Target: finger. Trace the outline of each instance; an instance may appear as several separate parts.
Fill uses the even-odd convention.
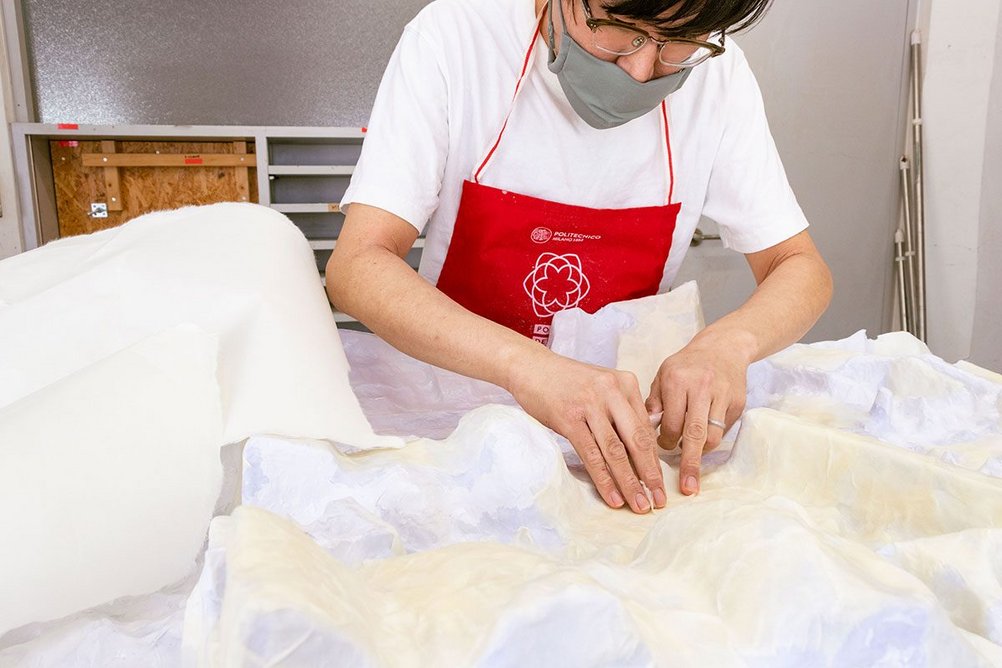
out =
[[[744,391],[742,391],[735,399],[731,401],[727,409],[726,416],[724,420],[728,430],[740,419],[745,408],[746,398]]]
[[[652,414],[662,412],[663,408],[661,396],[660,373],[658,373],[652,383],[649,394],[644,403],[647,414]]]
[[[684,423],[682,439],[682,454],[680,464],[680,488],[683,494],[690,495],[698,493],[701,459],[707,436],[707,419],[710,407],[710,400],[706,389],[699,388],[693,390],[689,397]]]
[[[665,487],[659,459],[657,455],[657,435],[647,416],[646,408],[640,400],[639,390],[629,394],[626,402],[617,402],[612,405],[614,422],[617,432],[625,439],[635,470],[650,492],[656,508],[663,508],[666,504]]]
[[[606,415],[596,413],[588,417],[588,424],[594,438],[604,457],[606,465],[620,491],[633,511],[637,513],[647,513],[650,509],[650,504],[630,461],[629,452]]]
[[[669,388],[663,388],[661,394],[664,410],[658,442],[661,448],[668,450],[674,450],[679,444],[682,435],[686,410],[686,396],[684,391],[673,391]]]
[[[625,500],[619,492],[612,476],[606,465],[605,457],[599,448],[586,423],[583,421],[566,435],[582,461],[599,494],[608,506],[618,509],[625,505]]]

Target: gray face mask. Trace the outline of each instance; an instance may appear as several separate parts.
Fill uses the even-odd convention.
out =
[[[637,81],[615,63],[604,61],[587,52],[568,34],[560,0],[550,2],[549,31],[549,70],[556,74],[559,82],[574,111],[589,125],[597,129],[607,129],[619,126],[644,115],[660,105],[662,101],[681,87],[692,72],[690,68],[643,83]],[[557,5],[561,26],[561,53],[555,54],[552,6]]]

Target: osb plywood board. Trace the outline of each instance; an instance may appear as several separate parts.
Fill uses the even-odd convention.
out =
[[[108,191],[105,169],[84,167],[82,156],[86,153],[103,153],[101,141],[73,140],[62,139],[50,142],[60,237],[84,234],[116,226],[145,213],[191,205],[209,204],[226,201],[258,201],[255,168],[193,166],[189,167],[118,167],[121,210],[114,210]],[[212,142],[115,141],[115,153],[206,155],[239,152],[238,145],[232,141]],[[107,218],[95,218],[90,215],[92,203],[106,203],[109,209]],[[245,148],[248,154],[254,154],[254,145],[248,141]],[[246,173],[249,177],[244,181],[241,173]]]

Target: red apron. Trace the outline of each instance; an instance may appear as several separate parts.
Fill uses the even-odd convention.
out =
[[[455,227],[436,287],[465,308],[545,344],[554,313],[576,307],[591,313],[610,303],[656,294],[662,278],[681,204],[673,202],[674,177],[666,102],[662,102],[661,109],[670,185],[666,205],[621,209],[596,209],[554,202],[482,185],[478,178],[497,149],[526,76],[537,38],[534,31],[510,108],[498,136],[470,180],[464,181]]]

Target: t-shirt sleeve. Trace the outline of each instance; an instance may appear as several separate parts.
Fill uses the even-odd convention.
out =
[[[722,240],[725,246],[742,253],[758,252],[782,242],[807,228],[808,222],[790,186],[767,122],[761,92],[746,60],[741,54],[736,62],[726,94],[725,123],[720,145],[711,172],[703,214],[718,223]]]
[[[353,203],[360,203],[383,209],[404,219],[421,232],[437,206],[448,152],[448,87],[438,48],[432,39],[422,34],[412,23],[406,27],[387,66],[375,99],[361,153],[348,188],[340,204],[344,212]]]

